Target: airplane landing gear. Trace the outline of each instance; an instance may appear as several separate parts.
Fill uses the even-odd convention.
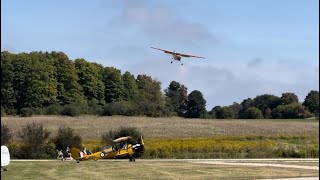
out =
[[[131,157],[129,157],[129,161],[131,161],[135,162],[135,158]]]
[[[173,63],[171,60],[171,65]]]
[[[181,63],[181,66],[183,66],[183,63]]]

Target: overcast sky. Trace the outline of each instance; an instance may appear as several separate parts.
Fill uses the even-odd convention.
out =
[[[279,96],[285,92],[294,92],[302,102],[310,90],[319,90],[319,4],[318,0],[164,0],[49,0],[45,1],[31,0],[1,0],[1,50],[7,50],[15,53],[37,51],[61,51],[67,54],[70,59],[83,58],[91,62],[96,62],[106,66],[114,66],[123,72],[128,71],[135,75],[146,74],[161,82],[164,90],[173,79],[188,87],[188,93],[194,90],[200,90],[207,101],[207,109],[211,110],[216,105],[231,105],[234,101],[239,103],[244,99],[263,94],[273,94]],[[150,46],[207,57],[204,59],[197,59],[185,58],[182,67],[176,60],[172,65],[170,57],[162,52],[150,48]]]

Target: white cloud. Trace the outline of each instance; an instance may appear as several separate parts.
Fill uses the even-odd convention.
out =
[[[133,3],[130,1],[125,1],[121,9],[119,14],[115,16],[111,23],[113,27],[122,27],[132,28],[136,29],[136,33],[146,35],[148,39],[151,39],[155,42],[166,41],[167,44],[171,44],[173,43],[182,45],[186,43],[190,44],[195,43],[195,44],[212,41],[214,38],[210,32],[203,24],[195,22],[190,22],[184,19],[180,18],[178,14],[172,11],[172,7],[163,5],[159,3],[153,4],[147,1],[138,1],[137,3]]]

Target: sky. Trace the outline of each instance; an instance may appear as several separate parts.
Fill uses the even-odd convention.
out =
[[[167,88],[172,80],[185,85],[190,93],[194,90],[200,90],[207,102],[205,107],[209,110],[218,105],[225,106],[264,94],[271,94],[281,97],[281,93],[290,92],[296,93],[301,103],[311,90],[319,90],[319,0],[204,0],[200,1],[188,0],[70,0],[49,0],[45,1],[31,0],[1,0],[1,51],[6,50],[13,53],[40,51],[62,51],[72,60],[83,58],[88,61],[118,68],[122,73],[128,71],[135,75],[146,74],[161,82],[163,90]],[[177,61],[170,63],[171,57],[164,53],[150,48],[151,46],[206,57],[202,59],[183,58],[183,66]]]

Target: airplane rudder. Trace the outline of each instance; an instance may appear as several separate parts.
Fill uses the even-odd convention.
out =
[[[74,147],[72,147],[71,150],[71,155],[73,159],[76,159],[80,157],[80,152],[82,152],[78,149]]]

